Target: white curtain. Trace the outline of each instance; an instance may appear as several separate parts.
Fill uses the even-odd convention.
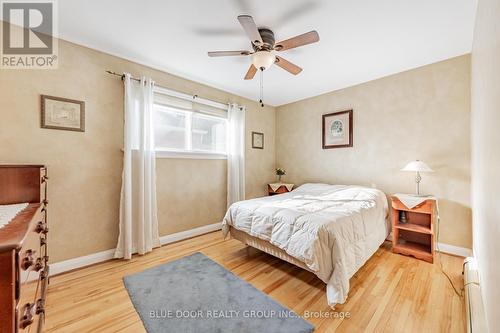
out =
[[[228,110],[228,155],[227,159],[228,165],[228,178],[227,183],[228,187],[227,192],[227,202],[228,208],[232,203],[246,199],[245,198],[245,108],[232,103]]]
[[[115,258],[121,258],[130,259],[133,253],[143,254],[150,251],[155,247],[160,246],[158,231],[156,195],[156,170],[153,111],[153,95],[154,83],[151,79],[142,77],[140,82],[131,78],[130,74],[125,74],[124,79],[125,94],[124,105],[125,120],[124,129],[124,157],[119,221],[120,223],[118,244],[115,253]]]

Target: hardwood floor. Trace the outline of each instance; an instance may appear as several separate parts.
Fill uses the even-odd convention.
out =
[[[256,250],[247,255],[246,246],[235,240],[222,240],[221,232],[215,232],[162,247],[145,256],[136,256],[130,261],[113,260],[75,271],[52,277],[50,282],[46,307],[46,332],[144,332],[143,325],[131,302],[122,282],[123,277],[199,251],[216,261],[270,296],[283,305],[302,315],[316,311],[330,312],[326,302],[325,284],[311,273]],[[387,242],[376,253],[357,273],[352,279],[348,301],[335,310],[350,314],[349,318],[307,318],[316,328],[316,332],[465,332],[465,319],[464,300],[456,295],[439,269],[438,260],[433,264],[391,253]],[[462,258],[442,254],[443,265],[455,283],[462,287]]]

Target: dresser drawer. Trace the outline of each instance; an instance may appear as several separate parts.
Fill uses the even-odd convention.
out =
[[[48,231],[45,215],[42,211],[42,207],[40,207],[34,216],[31,223],[30,222],[29,231],[26,235],[26,237],[19,252],[19,262],[21,271],[26,271],[34,269],[34,263],[30,264],[31,261],[30,258],[35,259],[45,254],[45,245],[42,245],[42,239],[44,239]]]

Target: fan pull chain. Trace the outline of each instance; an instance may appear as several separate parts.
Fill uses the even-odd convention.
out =
[[[264,107],[263,98],[263,77],[264,69],[262,68],[260,68],[260,98],[259,102],[260,102],[262,108]]]

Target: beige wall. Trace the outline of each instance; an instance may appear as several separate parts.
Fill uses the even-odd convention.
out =
[[[500,281],[500,267],[499,263],[500,245],[500,178],[499,174],[500,166],[500,133],[498,129],[500,122],[500,2],[496,0],[480,0],[478,6],[472,56],[472,185],[474,254],[478,262],[481,288],[487,320],[490,332],[500,332],[500,289],[498,285]]]
[[[306,182],[320,182],[363,185],[376,187],[388,194],[397,192],[414,193],[414,175],[399,171],[409,160],[420,159],[428,163],[437,172],[423,175],[421,191],[438,196],[442,221],[440,242],[471,249],[470,163],[470,56],[466,55],[366,83],[286,105],[277,108],[277,166],[287,169],[286,180],[299,184]],[[353,108],[354,112],[354,147],[323,150],[321,145],[321,115]]]
[[[246,198],[266,195],[265,184],[274,179],[275,158],[289,172],[285,179],[299,184],[310,181],[360,184],[378,187],[388,193],[413,191],[413,176],[398,171],[408,161],[417,157],[426,161],[436,170],[436,174],[424,175],[423,191],[439,196],[443,221],[441,242],[471,248],[469,189],[470,178],[469,115],[469,56],[464,56],[280,107],[277,113],[273,107],[260,108],[257,103],[225,92],[68,42],[59,41],[59,70],[0,70],[0,163],[43,163],[48,166],[51,177],[50,185],[51,259],[55,262],[113,248],[117,239],[119,194],[121,181],[123,128],[123,88],[120,79],[106,74],[105,70],[151,76],[159,85],[222,102],[235,102],[247,106]],[[221,221],[226,207],[226,161],[220,160],[157,159],[160,234],[165,235]],[[40,129],[40,94],[47,94],[86,101],[86,133]],[[321,150],[321,114],[347,109],[354,108],[354,148]],[[250,149],[252,131],[265,132],[265,150]],[[275,144],[275,126],[279,135]]]
[[[274,178],[275,153],[274,149],[275,111],[272,107],[260,108],[257,103],[190,81],[109,55],[60,40],[59,47],[59,68],[55,70],[0,70],[0,163],[42,163],[47,165],[51,176],[49,189],[51,261],[55,262],[114,248],[118,232],[118,212],[121,181],[123,129],[123,86],[119,78],[106,74],[105,70],[151,76],[160,85],[184,92],[223,102],[235,102],[247,106],[247,154],[246,165],[247,197],[266,195],[266,183]],[[226,208],[226,160],[157,159],[158,197],[160,234],[165,235],[221,221]],[[40,93],[86,101],[86,129],[85,133],[40,129]],[[266,145],[264,150],[251,149],[250,131],[264,132]]]

